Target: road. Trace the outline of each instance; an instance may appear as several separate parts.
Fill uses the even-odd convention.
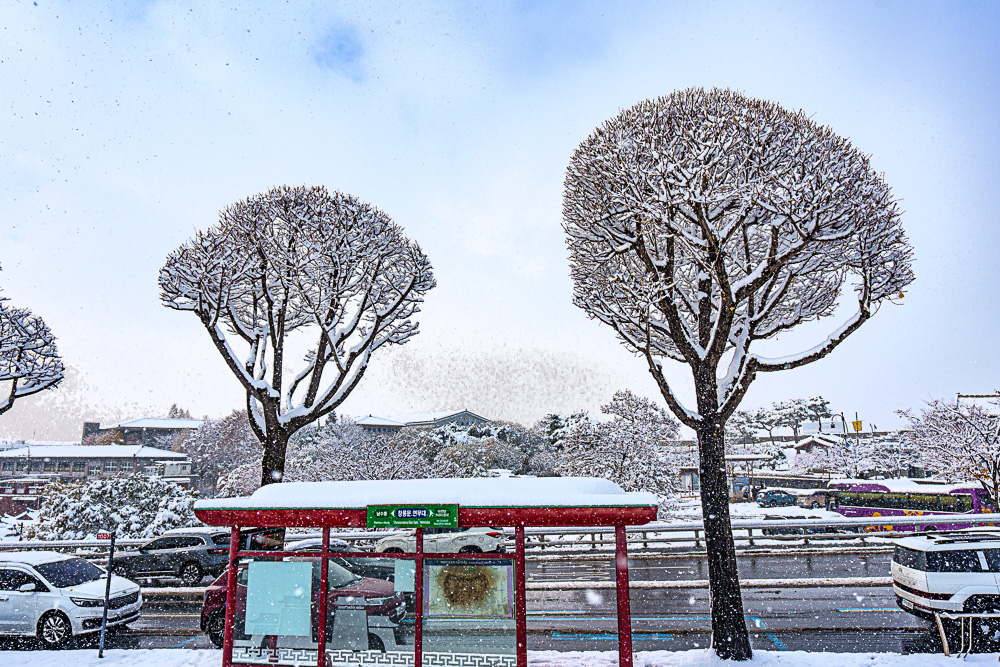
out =
[[[789,588],[744,588],[745,611],[755,648],[771,650],[938,652],[942,649],[932,625],[897,609],[891,588]],[[613,650],[616,645],[616,602],[613,590],[528,591],[528,649],[583,650]],[[634,590],[631,596],[635,650],[677,650],[708,646],[710,625],[708,591],[703,589]],[[834,577],[882,577],[889,572],[889,553],[799,555],[791,553],[740,558],[739,565],[741,579],[780,579]],[[199,602],[155,599],[144,604],[144,618],[129,630],[111,635],[108,646],[124,648],[211,648],[211,643],[198,631]],[[578,558],[528,562],[528,582],[579,581],[611,581],[614,575],[610,555],[594,559]],[[631,559],[630,574],[632,581],[702,580],[708,578],[704,560],[687,556]]]

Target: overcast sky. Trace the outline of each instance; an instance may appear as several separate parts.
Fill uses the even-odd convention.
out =
[[[489,417],[531,421],[545,412],[598,408],[617,387],[657,396],[643,362],[628,355],[610,332],[573,307],[560,212],[564,170],[575,147],[603,121],[641,100],[691,86],[728,87],[808,113],[867,152],[903,203],[905,227],[914,246],[916,278],[901,307],[887,306],[829,357],[808,367],[759,378],[744,402],[750,407],[801,395],[823,394],[839,409],[885,428],[897,423],[892,412],[932,398],[998,390],[997,307],[998,64],[1000,4],[875,2],[445,3],[166,2],[65,3],[5,2],[0,27],[1,286],[14,305],[30,307],[50,324],[66,363],[78,370],[98,403],[139,405],[155,415],[176,402],[199,415],[220,416],[242,403],[239,389],[194,316],[161,307],[156,276],[168,253],[215,219],[225,205],[280,184],[318,184],[353,194],[383,209],[420,243],[434,265],[438,282],[420,316],[422,334],[398,353],[374,357],[372,372],[339,412],[358,415],[469,407]],[[783,354],[814,344],[840,323],[831,320],[775,344]],[[678,367],[672,376],[685,387],[686,370]]]

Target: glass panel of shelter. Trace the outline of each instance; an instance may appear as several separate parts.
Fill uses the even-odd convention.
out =
[[[424,530],[423,595],[422,642],[422,665],[494,665],[498,667],[513,667],[516,663],[515,586],[515,562],[512,540],[508,540],[502,528],[430,528]]]
[[[332,539],[327,554],[320,554],[322,540],[297,541],[289,534],[283,552],[267,554],[259,551],[238,559],[236,601],[234,608],[232,664],[318,666],[322,650],[323,664],[333,667],[341,665],[413,665],[414,557],[407,555],[387,555],[361,551],[339,540]],[[325,623],[320,617],[323,600],[321,581],[326,576]],[[243,548],[256,549],[266,548],[256,539]]]

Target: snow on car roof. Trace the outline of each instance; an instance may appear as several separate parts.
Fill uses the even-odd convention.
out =
[[[899,539],[892,542],[896,545],[918,551],[968,550],[987,547],[996,549],[1000,543],[1000,532],[980,529],[950,531],[914,536]]]
[[[538,507],[649,507],[659,505],[655,494],[644,492],[625,492],[616,484],[605,479],[582,477],[557,477],[553,478],[463,478],[361,481],[293,482],[266,485],[247,497],[206,499],[196,502],[195,510],[255,509],[364,509],[369,505],[393,505],[413,503],[436,504],[456,504],[463,507],[479,508]]]
[[[950,493],[955,491],[964,490],[982,489],[982,485],[978,482],[971,482],[949,483],[937,481],[927,481],[905,478],[901,479],[882,479],[876,480],[854,479],[838,479],[829,481],[828,486],[832,487],[836,485],[847,485],[863,490],[916,493]],[[883,487],[881,490],[875,487]],[[862,489],[861,487],[870,487]]]
[[[0,562],[19,563],[27,564],[31,566],[73,558],[75,556],[49,551],[16,551],[14,552],[4,552],[0,553]]]
[[[178,528],[170,529],[164,532],[163,535],[180,534],[211,534],[228,533],[230,528],[215,526],[196,526],[198,527]]]

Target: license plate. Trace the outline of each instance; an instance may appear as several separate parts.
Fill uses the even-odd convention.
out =
[[[903,607],[909,609],[913,609],[914,606],[912,602],[904,598],[901,598],[901,603]]]

